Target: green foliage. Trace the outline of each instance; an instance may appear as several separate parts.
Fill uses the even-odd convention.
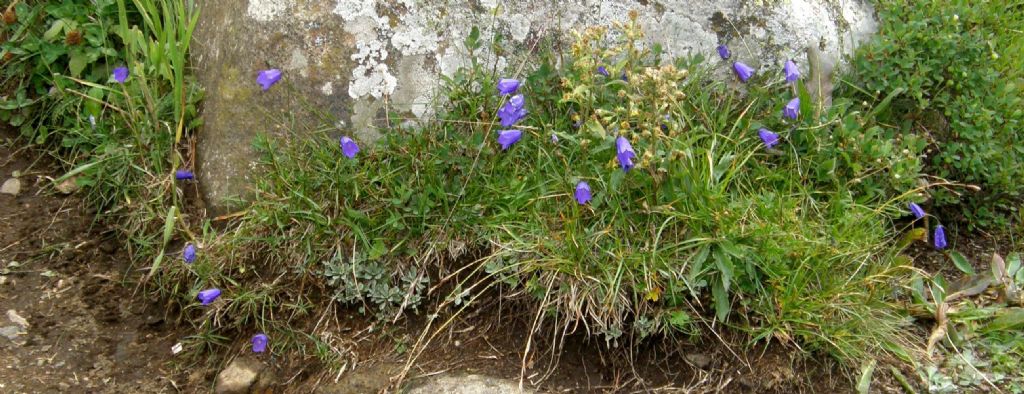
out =
[[[962,189],[964,196],[944,188],[933,190],[938,205],[963,204],[965,217],[971,221],[971,226],[988,226],[1005,222],[1000,213],[1015,210],[1023,189],[1019,180],[1024,174],[1024,146],[1019,142],[1018,133],[1024,123],[1021,94],[1024,33],[1012,27],[1024,25],[1024,6],[1019,2],[957,0],[952,2],[920,0],[911,5],[901,1],[881,0],[879,5],[881,26],[878,38],[859,49],[851,68],[851,87],[838,95],[874,103],[900,92],[891,102],[889,110],[879,113],[877,121],[898,132],[906,140],[913,138],[927,142],[927,173],[954,181],[981,186],[980,194]],[[914,154],[920,152],[920,144],[915,141],[909,149]]]
[[[423,287],[446,289],[448,296],[435,298],[439,304],[464,308],[490,289],[508,290],[523,302],[550,310],[560,324],[583,324],[612,341],[631,331],[641,337],[658,334],[699,335],[710,319],[749,332],[753,340],[773,338],[827,351],[848,362],[904,345],[904,319],[890,302],[907,263],[891,245],[893,202],[848,186],[894,167],[908,179],[916,178],[916,158],[904,155],[883,131],[867,130],[868,139],[854,138],[866,117],[842,107],[817,117],[808,113],[797,122],[784,122],[778,111],[796,93],[781,85],[753,85],[745,96],[707,78],[711,66],[699,58],[666,61],[639,43],[640,29],[631,21],[618,34],[633,38],[614,42],[603,28],[582,33],[559,68],[553,56],[541,57],[521,87],[531,114],[517,126],[525,136],[505,152],[494,142],[498,127],[494,114],[506,98],[494,95],[496,79],[489,65],[476,63],[448,78],[448,102],[436,121],[414,130],[393,128],[376,147],[364,146],[356,160],[341,156],[337,140],[320,131],[306,138],[261,139],[256,143],[266,174],[257,178],[257,195],[228,237],[217,240],[209,252],[224,265],[206,277],[230,292],[248,290],[254,275],[316,282],[328,287],[336,300],[390,320],[428,299]],[[615,137],[628,137],[637,153],[635,169],[625,173],[616,163]],[[834,155],[848,139],[856,139],[858,150],[833,165],[833,173],[817,173],[818,161]],[[756,134],[760,126],[779,130],[784,142],[778,149],[766,150]],[[582,207],[573,198],[573,188],[581,179],[591,184],[594,199]],[[188,271],[167,272],[166,283],[195,282]],[[879,188],[906,188],[905,179],[878,177]],[[858,169],[862,154],[885,163]],[[470,36],[470,48],[482,48],[481,37]],[[276,305],[284,305],[288,292],[278,291]],[[611,79],[595,72],[601,64],[610,71]],[[828,140],[835,126],[843,140]],[[239,321],[237,315],[221,322],[228,326]]]

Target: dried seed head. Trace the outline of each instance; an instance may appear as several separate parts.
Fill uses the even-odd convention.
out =
[[[82,33],[77,30],[73,30],[68,32],[65,39],[65,44],[69,46],[74,46],[82,43],[83,39]]]
[[[17,23],[18,20],[17,15],[12,3],[12,5],[7,8],[3,14],[3,20],[6,24],[11,25]]]

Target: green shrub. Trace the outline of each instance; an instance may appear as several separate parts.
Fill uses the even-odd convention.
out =
[[[1014,202],[1019,201],[1024,185],[1019,181],[1024,174],[1024,145],[1019,140],[1019,132],[1024,124],[1021,95],[1021,51],[1024,33],[1013,27],[1024,25],[1024,4],[1010,2],[957,0],[952,2],[921,0],[908,4],[901,1],[882,0],[880,6],[881,27],[878,38],[859,49],[852,65],[851,83],[858,88],[848,87],[838,95],[876,103],[894,92],[903,92],[892,101],[890,110],[878,114],[878,122],[899,129],[905,138],[916,135],[928,142],[926,173],[953,181],[980,186],[980,194],[960,188],[954,192],[944,188],[932,190],[938,205],[964,204],[964,212],[973,225],[984,226],[1001,223],[999,211],[1015,210]]]

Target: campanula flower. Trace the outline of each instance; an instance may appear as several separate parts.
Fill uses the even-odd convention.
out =
[[[221,290],[216,288],[212,288],[206,290],[200,291],[198,294],[197,299],[200,300],[202,305],[208,305],[211,303],[221,295]]]
[[[255,353],[261,353],[265,352],[269,339],[267,335],[263,333],[258,333],[252,337],[251,344],[252,342],[252,351]]]
[[[627,139],[621,136],[619,136],[616,141],[616,155],[622,169],[627,172],[635,166],[633,160],[636,156],[636,155],[631,145]]]
[[[934,231],[934,245],[937,250],[943,250],[948,246],[944,228],[942,225],[938,225]]]
[[[731,53],[727,46],[723,44],[717,47],[717,51],[722,60],[726,60],[730,58],[731,57]]]
[[[180,170],[176,170],[175,174],[175,178],[178,180],[190,180],[194,179],[194,175],[191,171],[178,169]]]
[[[800,77],[800,73],[796,64],[796,63],[791,60],[787,60],[787,61],[784,65],[784,71],[785,77],[787,82],[792,83],[796,82]]]
[[[799,114],[799,110],[800,102],[799,98],[797,97],[788,102],[784,108],[783,111],[783,116],[794,120],[798,118]]]
[[[508,101],[498,112],[498,116],[501,120],[502,127],[511,127],[528,114],[525,108],[525,99],[521,94],[511,97]]]
[[[911,201],[908,205],[911,212],[917,219],[921,219],[925,217],[927,215],[926,214],[922,207],[921,207],[917,204]]]
[[[551,135],[551,142],[557,144],[559,141],[559,139],[557,135],[553,133]]]
[[[580,205],[584,205],[592,199],[590,187],[588,183],[584,181],[580,181],[577,185],[574,194],[577,201]]]
[[[625,71],[624,71],[621,76],[620,79],[625,82],[628,82],[629,80]]]
[[[88,120],[92,129],[95,130],[97,123],[96,119],[94,115],[89,115]]]
[[[196,260],[197,254],[196,248],[193,244],[189,243],[184,248],[182,256],[185,263],[191,264]]]
[[[498,92],[502,95],[507,95],[514,94],[518,89],[520,85],[520,81],[515,79],[500,79],[497,85]]]
[[[601,75],[605,77],[610,77],[610,73],[608,71],[605,66],[600,66],[597,68],[597,72]]]
[[[129,75],[129,69],[126,67],[118,67],[113,70],[113,78],[116,82],[120,83],[124,83],[128,79]]]
[[[509,130],[503,130],[499,131],[499,134],[497,139],[498,143],[502,146],[502,150],[506,150],[512,145],[519,141],[522,135],[522,130],[511,129]]]
[[[356,154],[360,151],[360,149],[356,142],[349,137],[345,136],[341,136],[339,140],[339,144],[341,148],[343,154],[350,159],[355,158]]]
[[[755,74],[755,70],[749,66],[741,62],[738,61],[733,63],[733,67],[735,72],[742,82],[745,82]]]
[[[279,81],[283,73],[278,69],[269,69],[267,70],[263,70],[258,73],[257,82],[262,86],[262,90],[266,91],[273,85]]]
[[[767,148],[771,148],[779,143],[779,135],[765,128],[761,128],[758,132],[760,138],[764,144]]]

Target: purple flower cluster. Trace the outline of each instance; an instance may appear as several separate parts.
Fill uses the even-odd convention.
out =
[[[501,146],[501,150],[507,150],[513,145],[520,140],[523,134],[522,130],[510,128],[527,116],[528,112],[525,108],[525,97],[521,94],[516,94],[509,98],[505,104],[500,108],[497,114],[500,120],[500,125],[506,129],[498,131],[497,141]],[[517,92],[521,84],[519,80],[506,78],[499,81],[498,86],[499,93],[505,96],[511,95]],[[557,142],[557,138],[553,134],[552,142]]]

